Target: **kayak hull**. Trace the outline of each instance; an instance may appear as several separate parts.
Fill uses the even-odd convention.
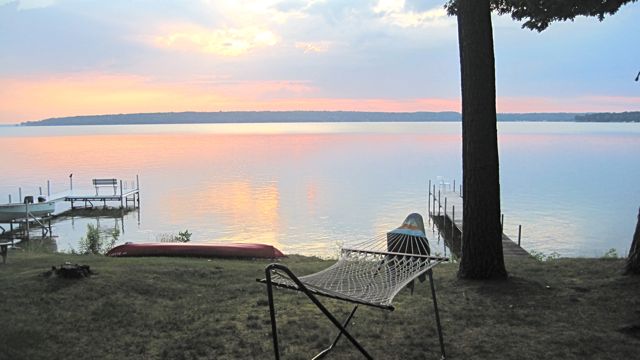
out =
[[[273,246],[264,244],[242,243],[127,243],[115,247],[108,252],[106,256],[119,257],[135,257],[158,256],[197,257],[236,258],[265,258],[272,259],[286,256],[279,250]]]

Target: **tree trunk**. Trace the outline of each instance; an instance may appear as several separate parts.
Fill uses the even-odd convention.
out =
[[[502,227],[500,221],[500,197],[496,105],[495,72],[490,0],[458,0],[458,29],[460,54],[462,90],[463,172],[463,216],[464,220],[462,256],[457,277],[478,279],[497,278],[505,278],[507,274],[504,263],[502,244]]]
[[[629,254],[627,261],[625,272],[627,274],[640,274],[640,210],[639,208],[638,219],[632,242]]]

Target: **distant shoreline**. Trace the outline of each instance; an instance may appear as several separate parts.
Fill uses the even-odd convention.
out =
[[[21,122],[18,126],[121,125],[170,124],[189,124],[238,123],[291,123],[364,122],[461,122],[461,114],[457,112],[372,112],[338,111],[231,111],[227,112],[179,112],[91,115],[51,118],[35,121]],[[621,113],[505,113],[498,114],[498,122],[640,122],[640,112],[625,112]]]

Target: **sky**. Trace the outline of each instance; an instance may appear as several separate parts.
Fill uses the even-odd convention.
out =
[[[424,111],[460,111],[460,75],[456,18],[448,16],[443,8],[444,0],[282,0],[109,0],[0,0],[0,124],[66,116],[150,112],[270,110],[326,110],[403,112]],[[527,30],[507,16],[493,16],[498,104],[498,112],[563,112],[640,111],[640,82],[633,81],[640,70],[640,2],[623,7],[619,12],[601,22],[592,18],[578,18],[573,22],[555,23],[543,33]]]

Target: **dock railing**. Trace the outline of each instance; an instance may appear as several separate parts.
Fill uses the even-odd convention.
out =
[[[461,183],[456,189],[456,180],[450,181],[443,177],[439,177],[437,182],[428,181],[428,200],[427,205],[428,213],[430,218],[436,220],[442,224],[441,232],[448,232],[444,235],[453,239],[457,231],[462,240],[463,226],[463,188]],[[522,242],[522,224],[518,224],[518,230],[517,243],[503,232],[503,249],[506,255],[529,255],[521,246]],[[504,232],[504,214],[501,214],[501,226]],[[447,227],[448,223],[451,226],[450,231]],[[436,227],[436,221],[433,221],[433,226]],[[459,247],[462,248],[462,242]]]

